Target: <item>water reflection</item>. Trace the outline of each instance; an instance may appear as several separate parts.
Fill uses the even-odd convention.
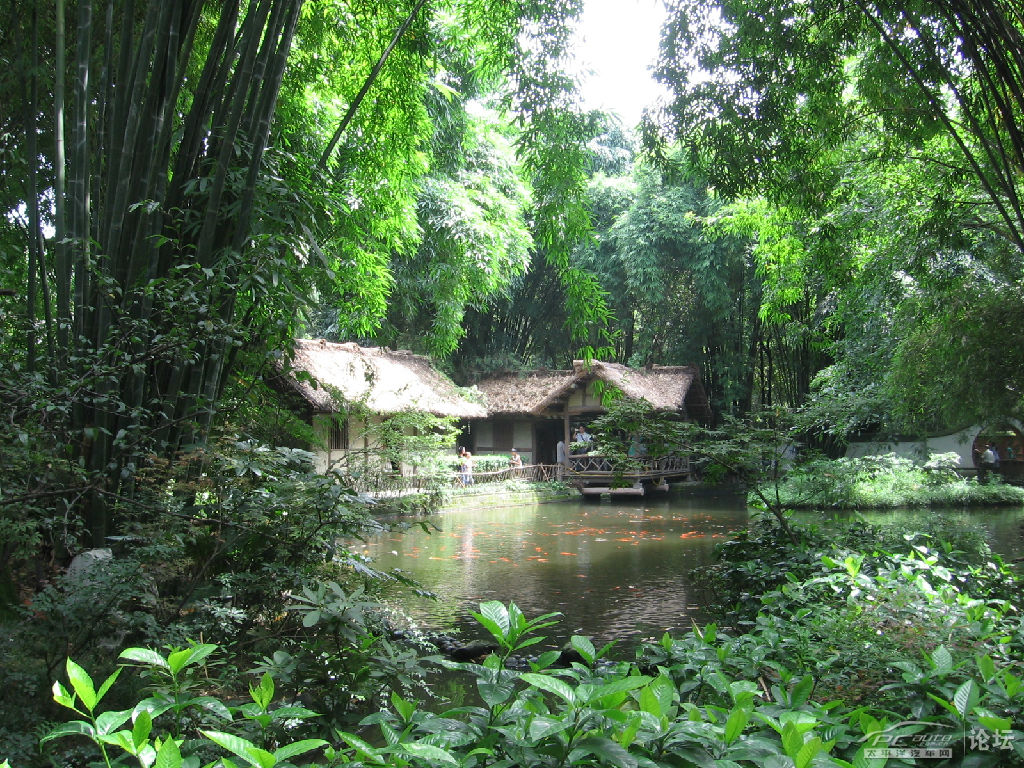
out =
[[[559,625],[545,631],[553,645],[560,645],[573,633],[588,634],[599,644],[617,639],[627,644],[643,637],[688,631],[693,623],[718,620],[706,612],[707,597],[694,584],[689,572],[712,561],[714,546],[734,531],[748,526],[748,510],[739,496],[695,497],[673,496],[598,503],[580,501],[450,512],[427,519],[439,529],[430,535],[414,527],[409,532],[384,534],[368,542],[365,551],[382,570],[401,569],[441,598],[435,602],[402,594],[403,607],[422,628],[433,631],[461,631],[469,638],[482,636],[470,613],[486,600],[514,601],[529,618],[554,610],[564,614]],[[993,549],[1010,560],[1024,552],[1024,509],[1007,510],[907,510],[856,514],[869,522],[910,524],[939,516],[956,525],[979,526],[986,530]],[[796,519],[828,526],[833,519],[853,517],[848,513],[799,513]]]
[[[689,571],[711,561],[715,544],[748,523],[748,511],[740,498],[667,498],[594,503],[578,501],[450,513],[429,518],[440,529],[429,535],[417,529],[384,535],[368,543],[366,550],[380,569],[400,568],[441,597],[438,602],[413,599],[404,606],[423,627],[436,630],[466,629],[472,635],[478,634],[468,613],[484,600],[514,601],[528,617],[557,610],[565,616],[558,626],[546,632],[556,642],[564,642],[572,632],[586,634],[599,643],[688,630],[692,620],[705,621],[701,611],[706,601],[687,576]]]

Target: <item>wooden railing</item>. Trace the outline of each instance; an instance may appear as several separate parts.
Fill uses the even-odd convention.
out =
[[[689,457],[671,456],[664,457],[631,459],[631,466],[622,468],[622,473],[629,476],[638,475],[644,477],[662,475],[676,475],[689,474],[692,468]],[[604,473],[613,473],[617,470],[608,458],[595,455],[578,455],[567,457],[568,468],[571,472],[579,474]]]
[[[541,482],[559,479],[563,468],[558,465],[544,464],[533,464],[520,467],[511,467],[490,471],[473,471],[472,476],[473,484],[483,484],[511,480],[521,480],[529,482]],[[454,484],[463,485],[460,472],[455,472],[453,479]]]
[[[599,479],[617,474],[638,480],[665,477],[677,477],[691,474],[691,464],[688,457],[672,456],[634,459],[632,465],[618,473],[608,458],[595,455],[568,456],[566,466],[554,464],[533,464],[487,471],[474,471],[468,484],[463,482],[462,474],[458,470],[428,474],[406,474],[396,471],[388,471],[379,465],[365,464],[361,467],[353,463],[344,474],[345,481],[360,493],[384,496],[399,495],[447,487],[475,486],[510,480],[537,482],[568,479],[575,481],[585,478]]]
[[[401,474],[397,472],[354,472],[345,474],[345,481],[360,493],[385,496],[430,490],[446,486],[463,487],[462,474],[457,471],[443,474]],[[509,480],[519,480],[527,482],[541,482],[560,479],[565,469],[557,465],[543,464],[535,464],[489,471],[473,471],[469,485],[482,485]]]

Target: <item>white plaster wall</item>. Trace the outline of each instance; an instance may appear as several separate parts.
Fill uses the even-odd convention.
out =
[[[974,466],[970,453],[974,438],[981,429],[973,426],[971,429],[949,435],[930,438],[921,441],[887,442],[876,441],[850,443],[846,451],[846,456],[850,458],[877,455],[892,454],[917,461],[926,461],[931,454],[954,452],[960,456],[960,466],[967,467]]]
[[[948,435],[927,438],[921,441],[895,442],[865,442],[851,443],[846,450],[846,457],[858,457],[893,453],[898,456],[920,461],[926,460],[930,454],[954,452],[960,456],[960,466],[966,468],[974,468],[974,462],[971,454],[973,443],[984,427],[976,425],[967,429]],[[1018,429],[1022,429],[1021,422],[1009,421]]]

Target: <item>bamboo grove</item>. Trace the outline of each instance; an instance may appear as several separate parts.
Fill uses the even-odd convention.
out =
[[[228,382],[258,375],[291,340],[310,306],[330,295],[353,333],[366,333],[382,319],[393,284],[389,261],[416,242],[415,187],[426,164],[430,124],[424,104],[442,85],[444,66],[473,73],[481,89],[504,90],[503,107],[532,127],[520,146],[521,156],[551,188],[538,220],[548,221],[549,259],[585,295],[586,280],[573,280],[566,245],[586,227],[571,147],[576,140],[555,108],[557,53],[577,4],[529,4],[497,11],[469,1],[429,7],[423,0],[386,6],[368,2],[305,3],[301,0],[186,0],[169,4],[160,0],[58,1],[57,5],[3,2],[4,74],[0,84],[10,111],[2,115],[5,223],[2,236],[12,270],[8,284],[24,308],[24,322],[6,317],[14,361],[60,405],[39,417],[44,427],[58,431],[58,453],[86,477],[75,502],[95,543],[117,528],[110,511],[119,497],[130,495],[139,461],[154,455],[169,457],[205,442]],[[39,401],[23,381],[4,392],[17,414],[33,410]],[[585,326],[590,305],[581,303],[578,318]],[[581,212],[568,224],[560,217],[574,208]],[[544,44],[530,48],[528,34]]]

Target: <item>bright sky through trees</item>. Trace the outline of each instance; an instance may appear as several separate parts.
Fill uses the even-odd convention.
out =
[[[627,126],[636,126],[644,107],[652,105],[663,91],[653,79],[650,69],[657,59],[659,34],[665,11],[661,0],[586,0],[578,36],[577,51],[577,65],[583,77],[583,90],[586,106],[618,113]]]

